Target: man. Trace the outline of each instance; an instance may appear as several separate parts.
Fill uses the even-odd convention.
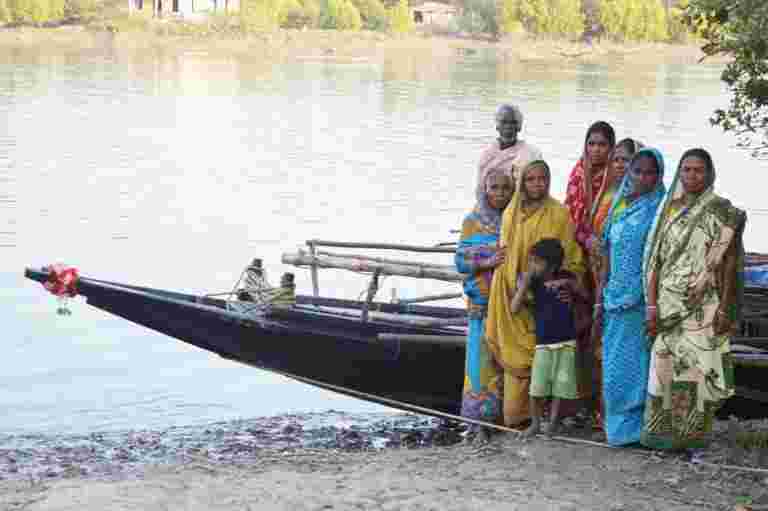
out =
[[[504,103],[497,110],[495,115],[496,129],[499,136],[483,153],[479,161],[476,191],[476,195],[482,192],[481,186],[487,173],[492,169],[501,168],[514,180],[516,172],[521,170],[533,161],[543,159],[541,150],[517,138],[523,123],[523,115],[518,107]]]

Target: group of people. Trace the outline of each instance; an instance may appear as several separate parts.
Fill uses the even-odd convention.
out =
[[[524,119],[518,107],[503,104],[496,112],[497,138],[479,160],[475,207],[464,219],[455,259],[458,271],[464,274],[469,323],[461,414],[467,418],[539,432],[547,402],[551,411],[546,432],[554,431],[561,415],[582,413],[606,433],[607,442],[613,445],[641,444],[654,449],[704,448],[710,440],[714,415],[721,403],[733,394],[734,384],[729,339],[739,324],[744,249],[741,241],[747,215],[714,192],[715,168],[710,154],[702,148],[684,152],[669,190],[664,185],[665,165],[661,152],[629,137],[617,142],[612,126],[598,121],[587,129],[583,151],[570,174],[564,204],[550,196],[551,171],[540,150],[518,138]],[[485,437],[488,429],[477,427],[472,432]]]

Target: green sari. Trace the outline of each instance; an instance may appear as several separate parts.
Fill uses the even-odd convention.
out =
[[[714,169],[710,161],[698,154],[691,154],[707,161],[710,168],[709,186],[702,194],[685,204],[678,172],[667,200],[658,217],[646,251],[646,282],[656,283],[658,333],[652,344],[647,401],[641,443],[647,447],[663,449],[701,448],[707,445],[711,439],[714,414],[725,399],[734,394],[733,366],[730,355],[730,336],[739,323],[743,285],[743,254],[742,235],[747,215],[713,192]],[[718,322],[726,326],[717,329]]]

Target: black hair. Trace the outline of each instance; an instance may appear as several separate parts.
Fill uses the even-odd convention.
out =
[[[531,249],[531,254],[544,260],[547,265],[547,269],[553,272],[556,272],[560,270],[564,259],[564,250],[559,240],[552,238],[545,238],[537,242]]]
[[[594,133],[600,133],[604,135],[608,140],[610,146],[613,147],[616,141],[615,132],[612,126],[608,123],[604,121],[597,121],[591,125],[587,131],[585,138],[584,144],[586,148],[586,146],[590,136]]]

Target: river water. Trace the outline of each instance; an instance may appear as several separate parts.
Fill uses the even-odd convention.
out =
[[[262,256],[273,283],[287,267],[280,264],[281,252],[294,250],[308,238],[429,244],[452,240],[464,214],[471,206],[477,156],[493,136],[493,111],[500,102],[517,102],[526,114],[523,137],[542,148],[553,169],[553,194],[562,199],[567,174],[579,155],[585,128],[597,118],[612,122],[620,137],[633,136],[662,149],[671,168],[685,149],[701,145],[711,150],[718,166],[718,190],[751,213],[745,241],[749,250],[768,251],[768,241],[759,235],[766,222],[761,198],[766,167],[735,147],[735,141],[705,122],[712,109],[727,102],[716,65],[606,63],[516,63],[489,51],[431,61],[404,54],[382,62],[299,59],[276,64],[206,54],[148,55],[93,51],[76,55],[0,49],[0,313],[4,353],[0,359],[0,418],[4,434],[68,433],[166,427],[276,414],[334,409],[353,413],[385,410],[378,406],[320,390],[232,362],[75,302],[72,316],[57,316],[55,300],[22,276],[23,268],[59,261],[76,266],[85,276],[189,292],[229,291],[244,265],[254,256]],[[357,297],[366,282],[351,273],[323,271],[320,280],[324,295]],[[414,296],[447,288],[422,282],[387,279],[382,295]],[[299,291],[310,290],[308,273],[296,269]],[[449,263],[449,255],[432,259]]]

